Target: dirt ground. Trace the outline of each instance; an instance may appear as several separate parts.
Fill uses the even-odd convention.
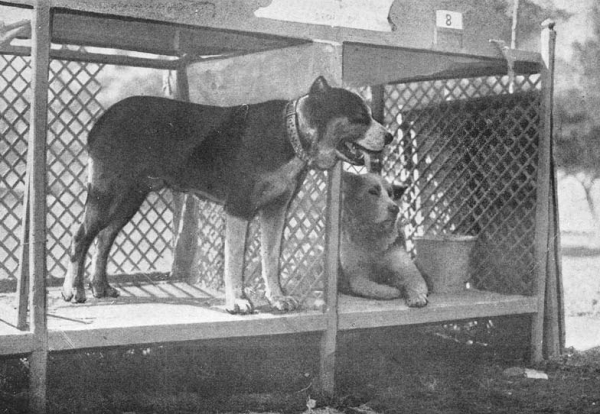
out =
[[[507,368],[528,366],[524,360],[526,350],[516,345],[524,338],[505,339],[490,333],[490,325],[484,322],[460,329],[420,328],[394,328],[353,332],[342,336],[338,353],[337,375],[338,387],[336,400],[328,400],[319,396],[314,387],[318,371],[318,335],[300,335],[239,341],[232,343],[218,341],[201,345],[195,344],[129,350],[117,349],[91,353],[54,354],[51,358],[48,390],[50,413],[245,413],[249,412],[382,413],[600,413],[600,348],[579,352],[568,351],[560,360],[550,361],[534,368],[547,374],[549,379],[536,379],[507,375]],[[0,413],[25,413],[27,374],[23,359],[0,360]],[[510,333],[525,321],[514,320],[491,329]],[[484,330],[490,342],[484,345],[478,340]]]

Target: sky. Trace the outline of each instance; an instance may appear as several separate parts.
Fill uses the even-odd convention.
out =
[[[558,23],[556,27],[557,35],[557,55],[567,60],[572,57],[572,43],[576,41],[581,42],[585,41],[588,37],[592,35],[592,29],[588,11],[595,0],[553,0],[555,6],[564,9],[574,15],[568,21]]]

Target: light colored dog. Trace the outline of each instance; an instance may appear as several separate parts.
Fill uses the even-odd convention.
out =
[[[342,234],[340,250],[341,274],[339,280],[339,288],[342,293],[376,299],[392,299],[404,297],[409,307],[422,307],[426,305],[428,291],[426,283],[410,256],[403,247],[403,237],[398,227],[399,208],[395,201],[403,194],[405,187],[393,186],[381,177],[372,173],[361,175],[345,173],[343,179],[343,201]]]

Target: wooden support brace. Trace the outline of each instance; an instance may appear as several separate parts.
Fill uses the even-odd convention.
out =
[[[46,397],[48,345],[46,302],[46,149],[48,106],[48,81],[50,40],[50,5],[48,0],[36,0],[34,4],[32,24],[32,95],[31,116],[27,166],[30,186],[29,200],[30,218],[29,250],[30,326],[34,336],[35,348],[30,357],[29,413],[46,413]]]
[[[198,203],[193,195],[173,192],[174,206],[173,229],[174,238],[173,245],[173,260],[171,270],[171,277],[175,279],[184,279],[189,280],[192,275],[198,275],[196,255],[198,248],[197,237],[199,218]],[[189,87],[187,75],[187,59],[181,59],[179,68],[176,73],[176,85],[174,97],[179,100],[185,101],[189,101]],[[180,42],[179,36],[177,36],[176,43]],[[181,45],[177,44],[178,50]]]
[[[334,395],[335,389],[335,367],[338,327],[339,323],[338,306],[338,291],[337,287],[339,258],[341,198],[342,163],[338,162],[328,175],[328,207],[326,221],[325,257],[326,299],[326,329],[322,335],[320,365],[320,390],[326,396],[330,397]]]
[[[537,198],[535,229],[534,255],[535,261],[533,293],[537,296],[538,306],[538,312],[533,316],[531,342],[531,359],[535,364],[543,359],[544,339],[544,326],[545,312],[553,313],[552,309],[546,309],[546,289],[548,261],[550,212],[551,160],[553,98],[554,52],[556,40],[556,34],[554,30],[554,22],[547,21],[543,23],[542,37],[542,58],[543,62],[542,77],[542,132],[540,136],[536,200]]]
[[[30,241],[29,237],[30,227],[30,188],[31,184],[30,175],[30,168],[27,168],[25,182],[25,189],[23,203],[23,211],[21,241],[19,260],[19,264],[17,286],[17,315],[16,328],[24,331],[27,327],[27,318],[29,295],[29,247]]]
[[[371,107],[372,111],[372,115],[375,120],[383,125],[384,124],[385,108],[385,99],[384,95],[385,89],[385,85],[376,85],[371,87],[372,95],[372,102]],[[381,156],[377,157],[373,157],[373,158],[367,167],[369,168],[370,172],[381,174],[383,166],[383,161]]]
[[[21,20],[21,21],[9,24],[4,24],[4,22],[0,21],[0,48],[9,45],[15,38],[20,37],[31,37],[31,25],[29,20]]]

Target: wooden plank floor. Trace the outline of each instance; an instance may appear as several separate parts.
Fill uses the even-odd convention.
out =
[[[222,298],[188,283],[164,281],[145,284],[136,283],[114,284],[121,292],[121,297],[114,299],[89,299],[84,305],[63,302],[58,288],[49,288],[48,305],[49,347],[53,351],[127,345],[133,345],[245,336],[254,336],[321,331],[326,328],[325,314],[318,310],[305,310],[289,313],[279,314],[260,309],[256,314],[244,316],[231,315],[224,310]],[[402,300],[386,301],[375,301],[341,295],[340,300],[339,325],[342,330],[398,325],[427,323],[515,314],[536,313],[536,297],[508,296],[488,292],[466,291],[458,294],[448,295],[430,295],[430,305],[421,309],[408,308]],[[32,335],[15,329],[16,315],[16,301],[13,293],[0,295],[0,355],[29,352],[34,344]]]

